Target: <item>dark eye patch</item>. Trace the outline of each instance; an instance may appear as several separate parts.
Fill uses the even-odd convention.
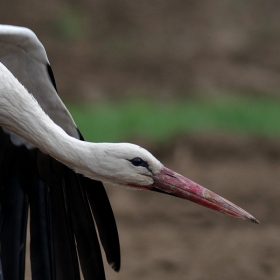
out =
[[[148,169],[149,169],[149,166],[147,162],[138,157],[136,157],[130,160],[129,161],[135,166],[142,166]]]

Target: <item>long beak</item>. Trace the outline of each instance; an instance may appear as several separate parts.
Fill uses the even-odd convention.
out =
[[[181,175],[176,173],[168,168],[163,167],[159,174],[154,175],[154,184],[148,189],[155,191],[167,194],[189,200],[201,205],[220,212],[225,214],[231,216],[245,220],[249,220],[255,223],[259,224],[259,221],[247,212],[234,204],[209,190],[190,180]]]

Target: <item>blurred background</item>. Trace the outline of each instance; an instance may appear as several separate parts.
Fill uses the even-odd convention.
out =
[[[85,138],[92,141],[111,141],[134,142],[147,148],[167,166],[227,198],[253,214],[262,224],[257,225],[227,217],[182,200],[148,192],[138,192],[106,186],[119,228],[122,253],[122,270],[116,274],[105,264],[107,279],[248,279],[280,279],[280,224],[279,220],[280,144],[280,2],[273,0],[238,1],[228,0],[199,1],[181,0],[170,1],[142,0],[73,1],[2,0],[0,4],[1,23],[25,26],[33,30],[45,47],[54,72],[59,94],[66,103]]]

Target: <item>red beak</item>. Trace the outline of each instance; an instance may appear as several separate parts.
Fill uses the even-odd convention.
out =
[[[167,194],[189,200],[201,205],[220,212],[231,216],[245,220],[249,220],[255,223],[259,223],[260,222],[247,212],[234,204],[209,190],[190,180],[181,175],[176,173],[169,169],[164,167],[158,174],[154,175],[154,184],[150,186],[150,190],[159,192]]]

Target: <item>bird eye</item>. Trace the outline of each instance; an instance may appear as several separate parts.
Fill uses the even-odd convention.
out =
[[[147,162],[146,162],[140,158],[138,157],[134,158],[129,161],[135,166],[139,166],[148,167],[148,166]]]

